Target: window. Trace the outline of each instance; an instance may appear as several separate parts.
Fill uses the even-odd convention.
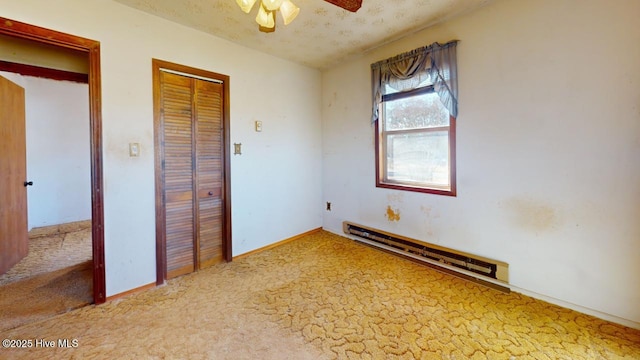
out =
[[[374,74],[376,64],[372,65],[374,88],[374,117],[376,133],[376,186],[386,188],[454,196],[456,195],[455,157],[455,118],[449,108],[452,103],[456,106],[453,110],[457,112],[457,97],[445,94],[443,102],[442,89],[458,88],[452,82],[450,87],[446,81],[455,78],[455,68],[453,72],[446,66],[440,66],[438,71],[433,68],[437,66],[431,59],[432,45],[382,62],[380,74]],[[394,77],[383,73],[398,57],[404,69],[412,67],[418,70],[411,76]],[[422,54],[423,58],[407,64],[407,57],[412,61],[415,53]],[[375,88],[376,79],[380,80],[378,89]],[[423,64],[421,70],[418,66],[421,61]],[[445,67],[448,71],[440,71]],[[376,104],[376,94],[379,100]]]
[[[387,87],[384,92],[391,92],[382,96],[381,115],[376,127],[378,135],[378,176],[377,186],[455,196],[455,121],[441,102],[432,85],[427,85],[410,91],[393,93],[393,89]]]

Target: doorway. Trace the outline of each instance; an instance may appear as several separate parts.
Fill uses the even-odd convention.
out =
[[[156,222],[157,284],[162,284],[168,279],[199,270],[223,261],[231,261],[230,181],[229,134],[229,76],[223,75],[159,60],[153,58],[154,122],[156,191]]]
[[[88,59],[89,67],[88,74],[89,102],[91,182],[91,229],[93,293],[93,301],[96,305],[106,302],[105,268],[104,263],[104,231],[102,161],[102,140],[101,117],[100,52],[100,46],[99,42],[23,23],[0,17],[0,35],[32,41],[37,46],[51,46],[63,49],[71,49],[85,53]]]

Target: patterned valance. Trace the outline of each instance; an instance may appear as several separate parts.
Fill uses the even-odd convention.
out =
[[[458,112],[458,100],[456,50],[457,40],[442,44],[436,43],[407,52],[385,60],[380,61],[371,65],[372,75],[373,106],[372,111],[372,122],[378,121],[379,116],[378,112],[385,86],[389,86],[398,91],[406,91],[416,88],[427,79],[432,83],[442,102],[452,116],[457,118]]]

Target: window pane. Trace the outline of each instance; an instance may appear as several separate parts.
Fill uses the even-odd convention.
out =
[[[408,134],[387,134],[387,152],[386,157],[387,181],[401,183],[449,188],[450,182],[448,131],[434,131]]]
[[[418,128],[424,128],[442,126],[449,126],[449,115],[448,111],[442,104],[436,93],[426,93],[400,99],[388,101],[384,101],[384,121],[386,130],[400,130]]]

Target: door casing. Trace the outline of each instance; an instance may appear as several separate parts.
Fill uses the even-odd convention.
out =
[[[95,305],[106,302],[106,284],[104,244],[104,227],[102,149],[101,77],[100,68],[100,43],[96,41],[0,17],[0,34],[33,41],[42,44],[51,45],[62,48],[78,50],[87,53],[89,61],[88,83],[89,89],[89,107],[91,162],[92,223],[93,290],[93,297]]]

